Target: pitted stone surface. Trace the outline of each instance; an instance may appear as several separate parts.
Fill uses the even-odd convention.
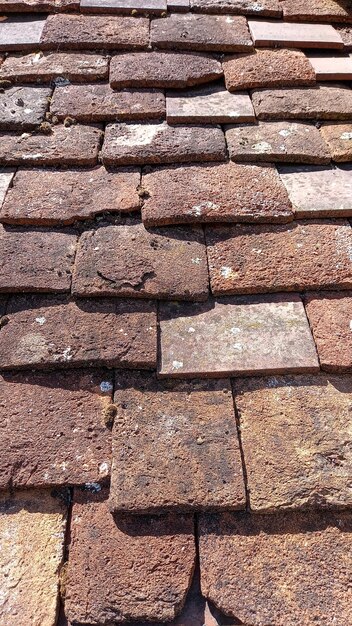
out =
[[[1,168],[0,173],[0,210],[3,203],[4,201],[9,188],[12,182],[15,173],[15,169],[5,168]]]
[[[133,368],[153,368],[156,364],[156,309],[154,305],[146,301],[106,299],[102,300],[89,300],[81,299],[76,302],[60,296],[14,296],[10,299],[7,310],[8,323],[1,328],[0,359],[0,369],[23,368],[72,367],[83,365],[103,365]]]
[[[285,186],[297,217],[327,217],[352,216],[352,171],[350,167],[339,168],[307,167],[298,167],[284,166],[279,168],[280,177]]]
[[[314,69],[318,81],[319,80],[330,80],[334,81],[341,80],[352,80],[352,58],[349,56],[339,56],[313,56],[309,57],[309,60]]]
[[[179,515],[173,516],[143,517],[113,516],[108,507],[107,497],[108,493],[104,490],[97,494],[88,494],[75,490],[71,528],[71,542],[67,577],[65,606],[69,621],[97,624],[135,620],[148,621],[170,621],[181,611],[191,584],[195,561],[195,548],[192,516]]]
[[[350,427],[350,409],[352,401],[352,376],[301,375],[293,377],[282,377],[239,379],[234,381],[235,401],[239,416],[242,446],[245,462],[251,509],[257,512],[276,512],[281,509],[351,506],[352,500],[352,447]]]
[[[45,113],[49,106],[48,98],[51,96],[51,89],[44,87],[13,87],[0,93],[0,130],[24,130],[33,129],[43,121]]]
[[[225,140],[223,132],[220,126],[203,125],[199,126],[170,126],[165,122],[163,123],[137,124],[110,124],[106,127],[105,138],[102,151],[102,157],[105,165],[119,165],[169,163],[200,161],[223,161],[226,157]]]
[[[160,342],[161,358],[159,368],[160,375],[176,377],[193,377],[198,375],[205,377],[220,377],[226,374],[244,375],[268,373],[316,371],[319,367],[315,347],[301,300],[297,295],[286,296],[282,294],[278,296],[251,298],[224,298],[202,304],[160,304]]]
[[[277,162],[325,164],[330,162],[331,157],[326,145],[316,127],[300,122],[260,122],[256,125],[230,126],[226,128],[226,139],[231,159],[240,161]]]
[[[122,53],[111,58],[110,66],[110,84],[115,89],[131,87],[183,88],[213,81],[221,77],[223,72],[219,60],[204,54],[191,53],[154,51],[149,53]]]
[[[135,513],[158,513],[169,510],[244,509],[246,502],[240,452],[230,383],[226,380],[212,381],[160,381],[154,376],[142,373],[122,375],[116,372],[114,401],[118,411],[113,430],[113,464],[110,494],[110,505],[113,510]]]
[[[4,626],[19,626],[19,622],[27,625],[54,626],[57,622],[57,613],[59,578],[59,571],[63,560],[66,519],[66,510],[61,501],[52,497],[47,490],[24,490],[11,495],[6,492],[0,496],[0,539],[1,543],[0,562],[0,586],[1,590],[0,611],[1,621]]]
[[[0,0],[0,10],[4,12],[46,12],[70,10],[79,10],[79,0]]]
[[[147,193],[142,209],[142,218],[146,226],[164,225],[170,223],[232,222],[242,221],[265,222],[284,222],[292,220],[292,208],[274,166],[270,165],[248,165],[229,162],[224,164],[177,166],[154,169],[142,176],[142,185]]]
[[[105,296],[165,298],[175,300],[206,300],[208,295],[208,273],[203,231],[198,227],[190,228],[176,227],[149,231],[137,220],[128,220],[120,225],[110,225],[84,232],[80,239],[76,256],[72,290],[74,294],[82,296]]]
[[[41,37],[45,23],[45,19],[21,17],[8,17],[1,21],[0,38],[0,51],[20,50],[21,52],[32,49],[40,44]]]
[[[352,18],[351,4],[350,0],[281,0],[284,20],[304,20],[310,22],[342,22],[346,21],[351,22]]]
[[[33,166],[44,165],[60,166],[64,165],[81,166],[89,166],[96,165],[102,135],[102,131],[99,127],[74,125],[69,127],[61,125],[53,127],[51,135],[25,133],[19,134],[0,133],[0,164]]]
[[[267,47],[270,46],[281,46],[289,48],[295,47],[302,48],[331,48],[339,49],[343,48],[343,42],[339,32],[330,25],[322,24],[316,24],[292,23],[279,21],[249,20],[248,23],[252,38],[255,46]]]
[[[106,423],[106,415],[111,399],[113,386],[110,374],[103,370],[79,370],[74,372],[38,373],[4,373],[0,378],[1,399],[0,412],[1,433],[0,444],[0,488],[33,486],[33,487],[68,484],[81,484],[101,481],[110,473],[111,451],[111,434]],[[45,325],[45,318],[38,318],[41,324]]]
[[[108,59],[101,55],[95,54],[75,53],[37,52],[22,56],[8,56],[0,68],[0,79],[7,79],[13,82],[21,82],[40,83],[49,82],[58,78],[80,82],[86,82],[94,80],[103,80],[107,78],[108,74]]]
[[[349,513],[325,513],[312,511],[307,513],[293,513],[277,515],[256,515],[233,513],[225,513],[221,515],[202,515],[200,519],[200,553],[202,593],[224,613],[252,626],[297,626],[310,626],[315,622],[322,626],[331,626],[337,615],[339,626],[349,626],[352,618],[350,581],[350,556],[352,545],[352,519]],[[224,584],[224,563],[226,563],[226,584]]]
[[[345,294],[333,293],[324,295],[316,294],[311,294],[306,297],[306,310],[317,347],[320,361],[322,369],[331,372],[352,372],[352,291]]]
[[[88,219],[105,212],[127,212],[139,210],[140,199],[137,190],[140,180],[140,174],[139,170],[132,168],[109,172],[103,167],[99,166],[88,170],[80,169],[65,170],[45,169],[19,169],[16,174],[0,213],[0,218],[2,222],[17,224],[27,224],[50,225],[70,224],[77,220]]]
[[[352,162],[352,123],[342,124],[335,123],[337,124],[323,124],[320,130],[322,137],[325,141],[331,154],[332,158],[335,162]]]
[[[336,29],[340,36],[343,42],[346,51],[352,51],[352,26],[348,25],[336,25]]]
[[[167,11],[167,0],[80,0],[80,8],[82,12],[101,13],[125,13],[130,15],[132,10],[150,14],[159,14]]]
[[[249,95],[246,93],[232,94],[221,87],[203,87],[191,91],[167,92],[166,96],[166,117],[168,123],[199,123],[203,122],[210,123],[230,123],[234,121],[243,122],[255,122],[255,117],[253,107]]]
[[[277,90],[256,90],[252,95],[252,100],[256,115],[258,119],[268,120],[277,119],[298,119],[327,120],[332,119],[341,120],[350,119],[352,115],[352,92],[347,86],[341,85],[328,85],[320,84],[313,88],[289,88]]]
[[[191,0],[191,7],[193,11],[198,11],[202,13],[224,13],[240,15],[278,17],[282,16],[282,10],[279,0],[260,0],[259,2],[255,0]]]
[[[151,22],[151,44],[159,48],[167,48],[193,50],[216,51],[222,52],[231,51],[246,51],[253,47],[252,41],[249,32],[246,19],[241,16],[211,15],[188,13],[183,15],[179,14],[172,14],[167,18],[156,19]]]
[[[71,275],[76,249],[77,235],[71,231],[30,230],[21,228],[17,229],[6,226],[0,225],[0,291],[11,292],[30,292],[34,291],[51,292],[65,292],[70,290],[71,282]]]
[[[230,92],[238,90],[251,88],[292,86],[309,85],[315,84],[316,80],[314,71],[310,62],[302,51],[290,49],[278,49],[260,49],[256,50],[251,53],[225,58],[223,65],[226,87]]]
[[[296,221],[288,225],[243,225],[206,227],[206,239],[211,289],[215,296],[254,293],[265,293],[279,291],[300,291],[310,289],[343,289],[352,288],[352,228],[347,220],[331,220],[329,221]]]

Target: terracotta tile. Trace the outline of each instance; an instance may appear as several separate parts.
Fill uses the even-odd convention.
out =
[[[46,12],[72,10],[79,10],[79,0],[0,0],[0,10],[6,12]]]
[[[249,20],[248,24],[255,46],[283,46],[289,48],[295,47],[302,48],[343,48],[343,43],[340,34],[331,25],[319,24],[308,24],[283,22],[277,21]]]
[[[189,13],[184,15],[176,14],[171,14],[168,18],[156,19],[151,22],[151,44],[159,48],[164,48],[226,52],[227,51],[246,51],[252,47],[252,41],[248,30],[246,18],[239,16],[227,16],[223,15],[213,16],[203,14],[199,15]]]
[[[309,60],[313,67],[318,80],[330,81],[347,80],[352,80],[352,58],[349,56],[310,56]]]
[[[6,58],[0,69],[0,78],[10,80],[13,82],[29,82],[42,83],[49,82],[58,78],[80,82],[88,82],[94,80],[102,80],[108,77],[108,58],[101,55],[85,53],[49,53],[37,52],[22,56],[10,56]]]
[[[5,168],[1,168],[0,173],[0,208],[2,206],[9,188],[12,182],[15,173],[15,169]]]
[[[229,123],[235,120],[239,122],[246,122],[255,121],[255,117],[253,107],[249,95],[245,93],[232,94],[221,87],[205,87],[198,89],[194,89],[191,91],[167,92],[166,97],[166,114],[167,122],[171,124],[184,123]]]
[[[226,128],[226,139],[231,159],[239,161],[274,162],[281,163],[285,162],[294,163],[311,163],[324,164],[330,162],[330,154],[318,130],[315,126],[299,122],[260,122],[256,125],[230,126]]]
[[[341,507],[350,506],[352,502],[351,480],[352,476],[351,452],[350,413],[352,398],[352,378],[348,376],[303,375],[292,377],[280,377],[234,380],[234,388],[236,404],[239,415],[242,446],[250,496],[250,508],[256,512],[275,512],[281,509],[300,508]]]
[[[124,622],[133,620],[168,621],[180,612],[185,601],[187,592],[191,584],[195,561],[195,545],[193,533],[193,520],[192,516],[124,517],[114,517],[109,511],[105,490],[95,495],[75,491],[71,528],[71,540],[67,579],[65,608],[69,619],[73,622],[107,623],[112,621]]]
[[[80,0],[80,10],[84,13],[102,13],[106,14],[111,13],[125,13],[130,15],[132,10],[136,10],[144,13],[153,14],[159,14],[167,11],[167,0]]]
[[[18,296],[11,298],[7,307],[8,323],[1,329],[0,364],[2,369],[20,368],[77,367],[83,365],[103,365],[133,368],[154,368],[156,363],[156,313],[155,306],[147,301],[117,300],[88,300],[82,299],[76,302],[59,296]]]
[[[347,217],[352,215],[352,172],[349,167],[341,168],[325,168],[313,166],[307,167],[284,166],[279,168],[279,175],[285,186],[297,217]]]
[[[336,25],[336,29],[342,40],[346,51],[352,50],[352,27],[348,25]]]
[[[59,231],[16,229],[0,225],[0,291],[11,292],[66,292],[70,290],[71,282],[71,272],[75,255],[77,236],[71,231],[59,232]]]
[[[306,310],[318,350],[319,357],[322,369],[331,372],[352,372],[352,292],[344,294],[335,293],[325,294],[310,294],[306,299]]]
[[[111,375],[105,371],[82,371],[73,372],[39,373],[5,373],[0,379],[2,402],[0,408],[0,419],[2,423],[0,445],[0,487],[32,487],[68,484],[81,484],[100,481],[110,474],[111,452],[111,434],[106,422],[113,389]]]
[[[241,459],[230,381],[159,381],[154,377],[140,373],[123,375],[116,371],[116,378],[114,402],[117,407],[118,419],[115,420],[113,432],[113,464],[110,494],[110,506],[112,510],[134,513],[158,513],[173,510],[177,511],[219,509],[244,509],[246,502]]]
[[[14,494],[4,493],[0,498],[0,522],[1,552],[0,557],[1,571],[0,575],[1,595],[0,618],[3,626],[16,626],[20,619],[23,624],[39,624],[43,626],[55,626],[57,615],[59,572],[63,559],[66,518],[66,510],[59,499],[54,499],[47,490],[24,490]]]
[[[221,127],[208,125],[196,126],[177,126],[173,127],[165,123],[135,124],[109,124],[106,128],[102,154],[104,165],[120,165],[187,162],[204,161],[223,161],[226,157],[225,138]]]
[[[105,212],[129,212],[138,210],[140,201],[137,189],[140,181],[140,171],[133,168],[109,172],[103,167],[99,166],[88,170],[22,169],[18,170],[9,191],[0,214],[1,221],[14,224],[27,224],[50,225],[71,224],[75,221],[88,219]]]
[[[352,161],[352,123],[342,124],[334,123],[336,124],[323,124],[320,130],[322,138],[325,140],[332,157],[335,162],[348,162]]]
[[[111,58],[110,66],[110,83],[113,88],[138,87],[183,88],[205,83],[221,78],[222,70],[220,62],[213,57],[202,54],[154,51],[149,53],[122,53]]]
[[[255,374],[315,371],[319,368],[314,344],[301,300],[298,296],[281,294],[280,296],[249,298],[225,298],[203,304],[161,304],[160,309],[160,345],[161,355],[159,369],[161,375],[171,377],[219,377],[230,374]]]
[[[312,511],[304,514],[258,515],[227,513],[220,515],[202,515],[200,519],[200,552],[202,593],[227,615],[235,617],[243,623],[259,626],[266,624],[292,626],[310,626],[315,622],[322,626],[330,626],[338,614],[339,626],[348,626],[351,621],[351,605],[346,589],[349,580],[352,522],[350,513],[316,512]],[[226,572],[226,584],[224,584],[224,567]]]
[[[191,7],[193,11],[199,11],[202,13],[233,13],[237,15],[243,15],[281,17],[282,13],[281,4],[279,0],[262,0],[259,2],[254,2],[250,0],[191,0]]]
[[[85,231],[80,238],[76,258],[72,289],[73,293],[82,296],[112,296],[141,298],[162,298],[176,300],[206,300],[208,295],[208,273],[203,231],[198,227],[190,228],[177,227],[148,231],[137,220],[128,220],[118,225],[108,225],[96,230]]]
[[[215,296],[224,295],[267,293],[278,291],[300,291],[310,289],[343,289],[352,288],[352,228],[347,220],[332,220],[328,221],[310,221],[294,222],[288,225],[243,225],[206,227],[206,237],[211,289]]]
[[[17,86],[3,91],[0,95],[0,130],[28,130],[33,129],[41,123],[44,119],[45,113],[49,106],[49,98],[51,95],[51,89],[44,87],[21,87]]]
[[[39,45],[46,19],[26,17],[7,17],[6,19],[1,21],[0,36],[0,50],[3,51],[18,50],[22,51],[30,50],[34,47]]]
[[[229,91],[234,91],[243,89],[263,87],[274,87],[308,85],[315,84],[316,80],[314,71],[310,62],[303,52],[297,50],[276,48],[278,49],[259,49],[247,54],[233,56],[225,58],[223,65],[226,86]]]
[[[346,21],[351,22],[352,18],[351,4],[349,0],[324,0],[323,2],[320,0],[281,0],[284,20],[304,20],[310,22],[342,22]]]
[[[322,84],[312,88],[289,88],[278,90],[261,90],[255,91],[252,95],[252,100],[257,118],[262,120],[283,119],[298,119],[327,120],[331,119],[342,120],[351,118],[352,114],[352,91],[346,86],[337,84],[335,85],[326,85]]]
[[[236,164],[232,162],[222,164],[177,166],[154,169],[143,175],[142,186],[146,193],[142,209],[143,222],[148,226],[162,225],[170,223],[233,222],[247,221],[260,222],[286,222],[292,219],[292,208],[274,166],[267,164],[262,166],[256,165]]]

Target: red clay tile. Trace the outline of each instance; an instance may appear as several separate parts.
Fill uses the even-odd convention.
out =
[[[206,300],[208,295],[208,273],[203,231],[198,227],[190,228],[176,227],[151,231],[147,231],[143,225],[135,220],[128,220],[118,225],[110,225],[84,232],[80,238],[76,258],[72,289],[74,294],[82,296],[109,296],[144,298],[162,298],[176,300]]]
[[[260,2],[254,2],[251,0],[191,0],[191,7],[193,11],[199,11],[202,13],[224,13],[242,15],[281,17],[282,13],[281,5],[279,0],[260,0]]]
[[[12,82],[39,83],[49,82],[57,78],[61,78],[78,82],[86,82],[106,79],[108,75],[108,58],[101,55],[85,53],[49,53],[38,52],[22,56],[10,56],[6,58],[0,69],[0,79],[6,79]]]
[[[159,381],[154,377],[141,373],[124,375],[116,372],[116,389],[114,399],[118,416],[115,421],[113,431],[113,464],[110,495],[110,506],[112,510],[134,513],[158,513],[173,510],[179,511],[217,509],[244,509],[246,502],[241,459],[230,383],[226,380],[214,381]]]
[[[0,369],[20,368],[77,367],[83,365],[102,365],[132,368],[154,368],[156,363],[156,310],[153,304],[146,301],[106,299],[102,300],[89,300],[81,299],[76,302],[59,296],[18,296],[10,299],[7,309],[8,323],[1,328],[0,359]]]
[[[293,23],[278,21],[249,20],[248,23],[252,38],[255,46],[283,46],[289,48],[295,47],[302,48],[331,48],[339,49],[343,48],[343,42],[339,32],[334,29],[333,26],[324,24],[311,24]]]
[[[107,416],[111,400],[113,387],[110,374],[104,371],[82,371],[73,372],[39,373],[5,373],[0,379],[2,402],[0,406],[0,420],[2,424],[0,443],[0,488],[78,484],[101,481],[110,474],[111,452],[111,433],[107,426]]]
[[[292,219],[292,208],[274,166],[270,165],[248,165],[229,162],[222,164],[177,166],[154,169],[142,176],[142,187],[147,193],[142,208],[142,218],[146,226],[164,225],[170,223],[235,222],[286,222]]]
[[[171,14],[168,18],[156,19],[151,22],[151,45],[161,48],[212,51],[224,52],[229,51],[246,51],[253,46],[245,18],[241,16],[224,16],[198,15],[191,13],[185,14]]]
[[[140,200],[137,189],[140,181],[140,172],[136,169],[123,169],[112,172],[108,172],[104,167],[99,166],[88,170],[21,169],[17,172],[0,213],[0,220],[6,223],[19,224],[27,224],[50,225],[71,224],[76,220],[88,219],[105,212],[129,212],[138,210]]]
[[[292,123],[283,121],[284,122],[260,122],[256,125],[230,126],[226,128],[226,139],[229,150],[230,158],[238,161],[277,162],[325,164],[330,162],[330,154],[318,130],[315,126],[297,122]]]
[[[0,26],[0,51],[20,50],[22,52],[32,49],[40,44],[41,37],[45,23],[45,19],[34,17],[6,17],[5,20],[2,20]]]
[[[318,350],[319,357],[322,369],[331,372],[352,372],[352,292],[344,294],[332,293],[324,295],[320,294],[310,294],[306,299],[306,310]]]
[[[310,626],[314,623],[324,626],[331,626],[338,615],[339,626],[349,626],[352,619],[352,611],[347,588],[349,577],[349,555],[352,545],[352,519],[349,513],[317,512],[311,511],[306,513],[295,513],[276,515],[256,515],[233,513],[225,513],[221,515],[201,515],[200,520],[200,552],[202,593],[227,615],[238,619],[241,624],[283,626]]]
[[[342,40],[346,51],[351,51],[352,49],[352,27],[348,25],[336,25],[336,29]]]
[[[245,93],[232,94],[221,87],[205,87],[187,91],[167,92],[166,97],[166,114],[167,122],[171,124],[184,123],[230,123],[234,121],[243,122],[248,122],[255,121],[255,117],[253,107],[249,95]]]
[[[9,188],[12,182],[15,173],[15,169],[6,168],[8,169],[1,168],[0,175],[0,210],[2,206]]]
[[[159,369],[160,375],[171,377],[219,377],[230,374],[254,374],[316,371],[319,367],[315,347],[301,300],[298,296],[281,294],[280,296],[249,298],[225,298],[201,304],[176,303],[160,304],[160,345],[161,355]]]
[[[310,22],[339,22],[352,22],[352,8],[350,0],[281,0],[284,20],[302,20]]]
[[[204,161],[223,161],[226,157],[225,140],[223,132],[220,126],[205,125],[201,126],[170,126],[166,122],[162,123],[138,124],[110,124],[106,127],[105,138],[102,151],[103,163],[108,166],[120,165],[141,164],[170,163]]]
[[[352,288],[352,228],[347,220],[311,221],[294,222],[288,225],[243,225],[206,227],[206,238],[211,288],[214,296],[227,295],[266,293],[278,291],[300,291],[310,289],[345,289]]]
[[[110,66],[110,85],[116,89],[130,87],[184,88],[212,81],[222,77],[222,70],[220,62],[216,59],[208,55],[193,53],[183,53],[155,51],[148,53],[122,53],[111,58]]]
[[[352,505],[352,491],[350,486],[352,477],[351,453],[350,410],[352,399],[352,378],[348,376],[303,375],[305,376],[241,379],[234,381],[235,400],[239,416],[241,437],[251,509],[256,512],[275,512],[281,509],[300,508],[343,507]]]
[[[314,71],[310,62],[303,52],[297,50],[277,48],[279,49],[259,49],[247,54],[233,56],[225,58],[223,65],[226,87],[231,92],[243,89],[266,87],[274,87],[308,85],[315,84],[316,80]]]
[[[7,12],[49,12],[71,10],[79,10],[80,0],[0,0],[0,11]]]
[[[332,158],[335,162],[352,162],[352,123],[342,124],[334,123],[336,124],[323,124],[320,130],[322,137],[325,141],[331,154]]]
[[[352,80],[352,58],[349,56],[310,56],[309,60],[314,69],[317,79],[327,81]]]
[[[61,125],[53,127],[51,135],[25,133],[21,135],[12,133],[0,133],[0,164],[9,165],[17,165],[36,166],[41,165],[55,166],[70,165],[74,167],[79,166],[96,166],[102,133],[102,129],[94,126],[83,126],[75,125],[68,127]]]
[[[58,232],[59,231],[16,229],[0,225],[0,292],[66,292],[70,290],[71,282],[71,272],[75,255],[77,237],[72,231]]]
[[[261,120],[286,119],[315,119],[327,120],[331,119],[342,120],[351,118],[352,114],[352,91],[346,85],[326,85],[322,84],[312,88],[289,88],[278,90],[256,90],[252,95],[252,100],[257,118]]]
[[[41,123],[44,119],[45,113],[49,106],[49,98],[51,95],[51,89],[46,87],[23,87],[17,86],[3,91],[0,95],[0,130],[28,130],[33,129]]]
[[[124,622],[132,620],[165,621],[173,619],[182,609],[192,578],[195,562],[195,545],[193,533],[193,520],[192,516],[124,517],[115,517],[109,512],[106,491],[95,494],[82,493],[76,490],[73,503],[70,550],[67,577],[65,607],[69,620],[75,623],[106,624],[111,621]]]
[[[102,13],[106,14],[111,13],[125,13],[130,15],[132,10],[150,14],[159,14],[167,11],[167,0],[80,0],[80,8],[83,13]]]

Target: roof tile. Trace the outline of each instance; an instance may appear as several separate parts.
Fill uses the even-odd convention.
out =
[[[49,106],[49,98],[51,95],[51,89],[46,87],[23,87],[18,86],[5,90],[0,95],[0,130],[28,130],[33,129],[41,123],[44,119],[45,113]]]
[[[352,58],[349,56],[339,56],[309,56],[309,60],[314,69],[314,71],[318,80],[330,81],[347,80],[352,80]]]
[[[289,20],[299,20],[323,22],[323,21],[336,22],[352,21],[352,8],[350,0],[319,0],[281,0],[284,19]]]
[[[20,50],[21,52],[32,49],[40,43],[41,37],[45,23],[45,20],[37,17],[7,17],[6,19],[1,21],[0,34],[0,51]]]
[[[166,116],[168,123],[172,124],[181,123],[228,123],[234,120],[241,122],[246,122],[255,121],[255,117],[253,107],[249,95],[245,93],[232,94],[221,87],[204,87],[189,91],[167,92],[166,97]]]
[[[191,7],[193,11],[199,11],[202,13],[224,13],[242,15],[282,17],[282,12],[281,5],[279,0],[262,0],[259,2],[253,2],[253,0],[191,0]]]
[[[339,49],[343,48],[343,43],[340,34],[331,25],[319,24],[312,24],[292,23],[279,21],[249,20],[248,24],[255,46],[283,46],[289,48],[293,47],[304,48],[334,48]]]
[[[22,56],[10,56],[6,58],[0,69],[0,79],[8,79],[13,82],[36,83],[42,83],[49,82],[58,78],[80,82],[86,82],[106,79],[108,75],[108,59],[102,55],[85,53],[49,53],[37,52]]]
[[[261,120],[286,119],[298,119],[327,120],[331,119],[342,120],[350,119],[352,115],[352,91],[347,86],[338,84],[330,85],[321,84],[311,88],[289,88],[278,90],[255,90],[252,95],[252,100],[257,118]]]
[[[79,8],[80,0],[0,0],[0,11],[7,12],[45,12],[73,10],[78,10]]]
[[[352,123],[342,124],[334,123],[336,124],[323,124],[320,130],[321,134],[327,145],[332,157],[335,162],[352,162]]]
[[[149,14],[159,14],[167,11],[167,0],[80,0],[80,10],[84,13],[102,13],[106,14],[113,13],[120,13],[131,14],[131,11],[136,11],[145,12]]]

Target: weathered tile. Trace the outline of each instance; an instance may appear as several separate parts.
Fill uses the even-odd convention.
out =
[[[311,221],[292,222],[288,225],[243,225],[206,227],[207,253],[208,257],[211,289],[215,296],[254,293],[266,293],[278,291],[300,291],[310,289],[343,289],[352,288],[352,228],[347,220]]]
[[[340,36],[343,42],[346,51],[351,51],[352,49],[352,26],[346,25],[336,25],[336,29]]]
[[[80,0],[80,10],[84,13],[102,13],[106,14],[111,13],[125,13],[130,15],[132,10],[150,14],[160,14],[167,11],[167,0]]]
[[[0,22],[0,50],[3,51],[18,50],[22,51],[30,50],[34,47],[39,45],[45,23],[45,19],[38,18],[16,17],[7,17]]]
[[[76,302],[60,296],[12,296],[6,310],[8,321],[1,330],[0,357],[0,369],[23,368],[72,367],[83,365],[103,365],[132,368],[154,368],[156,363],[156,307],[147,301],[117,300],[89,300],[81,299]]]
[[[322,369],[331,372],[352,372],[352,292],[344,294],[332,293],[324,295],[320,294],[311,294],[306,297],[306,310],[317,347],[320,361]]]
[[[49,12],[69,10],[79,10],[79,0],[0,0],[0,11],[9,12]]]
[[[324,0],[323,2],[320,0],[281,0],[284,20],[304,20],[310,22],[337,22],[352,21],[352,9],[350,0]]]
[[[330,162],[330,154],[318,130],[314,125],[310,125],[300,122],[283,122],[260,122],[256,125],[248,125],[227,127],[225,135],[231,159],[240,161],[306,163],[326,164]]]
[[[142,298],[163,298],[175,300],[206,300],[208,295],[208,273],[203,231],[199,227],[189,228],[178,227],[149,231],[137,220],[128,220],[118,225],[107,225],[95,230],[85,231],[80,238],[76,258],[72,289],[74,294],[82,296],[112,296]]]
[[[255,117],[253,107],[248,93],[244,93],[232,94],[221,87],[203,87],[191,91],[167,92],[166,97],[166,116],[168,123],[199,123],[203,122],[210,123],[229,123],[235,120],[239,122],[248,122],[255,121]]]
[[[73,505],[71,529],[71,539],[67,578],[65,607],[69,622],[99,624],[113,621],[124,622],[132,620],[169,621],[182,610],[192,578],[195,561],[195,545],[193,531],[193,517],[184,515],[149,517],[115,517],[109,511],[106,491],[89,495],[76,490]]]
[[[75,255],[77,236],[71,231],[30,230],[21,228],[16,228],[0,225],[0,292],[66,292],[70,290],[71,282],[71,272]]]
[[[295,47],[302,48],[332,48],[339,49],[343,48],[343,43],[340,34],[331,25],[321,24],[312,24],[292,23],[279,21],[249,20],[248,24],[255,46],[283,46],[289,48]]]
[[[125,16],[75,15],[58,14],[50,15],[47,19],[41,40],[41,47],[48,49],[53,48],[57,51],[59,49],[91,49],[96,50],[99,46],[105,49],[142,49],[147,48],[149,41],[149,19],[140,17],[138,18]]]
[[[32,487],[69,484],[82,484],[101,481],[110,473],[111,453],[111,433],[108,427],[108,414],[113,388],[111,376],[106,371],[78,370],[74,372],[38,373],[6,373],[0,376],[0,385],[2,401],[0,408],[1,435],[0,442],[0,487]]]
[[[1,542],[0,565],[0,581],[1,593],[0,618],[3,626],[17,626],[21,623],[28,625],[55,626],[57,619],[59,572],[63,561],[66,512],[61,500],[53,498],[47,490],[24,490],[12,494],[6,493],[0,496],[0,536]]]
[[[185,12],[189,11],[190,7],[190,0],[167,0],[167,6],[169,11],[178,12]]]
[[[312,88],[289,88],[274,90],[257,90],[253,92],[252,97],[253,104],[257,118],[262,120],[283,119],[298,119],[327,120],[332,119],[343,120],[351,118],[352,114],[352,91],[346,85],[326,85],[322,84]]]
[[[5,168],[0,168],[0,210],[2,206],[9,188],[12,182],[15,173],[15,169]]]
[[[58,170],[52,169],[19,169],[16,174],[0,213],[0,218],[2,222],[17,224],[27,224],[50,225],[71,224],[75,221],[88,219],[105,212],[131,212],[139,209],[140,199],[137,191],[140,181],[140,171],[134,168],[117,170],[109,172],[102,166],[89,169]]]
[[[281,4],[279,0],[262,0],[259,2],[254,2],[251,0],[191,0],[191,7],[193,11],[199,11],[202,13],[224,13],[240,15],[278,17],[282,16]]]
[[[161,304],[160,309],[160,344],[161,356],[159,370],[161,375],[177,377],[193,377],[197,375],[205,377],[220,377],[226,374],[253,374],[316,371],[319,367],[314,344],[302,303],[298,296],[281,294],[280,296],[260,297],[225,298],[201,304]]]
[[[39,83],[49,82],[58,78],[68,80],[79,82],[88,82],[94,80],[103,80],[107,78],[108,74],[108,58],[101,55],[85,53],[75,53],[38,52],[20,56],[8,56],[0,68],[0,79],[6,79],[12,82]]]
[[[316,512],[303,513],[293,513],[277,515],[256,515],[232,513],[200,515],[200,552],[202,593],[224,613],[252,626],[261,626],[269,624],[273,626],[310,626],[314,623],[324,626],[332,626],[337,615],[339,626],[349,626],[352,618],[352,611],[349,595],[346,591],[350,574],[350,556],[352,545],[352,519],[350,513]],[[226,571],[226,584],[224,584],[224,571]]]
[[[7,89],[0,93],[0,130],[28,130],[33,129],[41,123],[44,119],[45,113],[49,106],[49,98],[51,95],[51,89],[46,87],[25,87],[20,86]]]
[[[332,158],[335,162],[352,162],[352,123],[342,124],[336,123],[334,124],[323,124],[320,130],[322,137],[325,141],[331,154]]]
[[[346,80],[352,80],[352,58],[349,56],[310,56],[309,60],[314,69],[314,71],[318,80],[327,80],[331,81]]]
[[[202,14],[186,13],[188,14],[172,14],[167,18],[156,19],[151,22],[151,44],[159,48],[164,48],[226,52],[227,51],[246,51],[253,46],[245,18],[241,16],[232,16],[220,15],[214,16]]]
[[[169,126],[166,122],[161,123],[139,124],[109,124],[106,128],[102,154],[104,165],[120,165],[187,162],[204,161],[223,161],[226,157],[225,139],[224,134],[220,126],[203,125],[199,126]]]
[[[279,168],[280,177],[285,186],[297,217],[327,217],[352,216],[352,172],[350,168],[296,167],[285,166]]]
[[[219,61],[213,57],[197,53],[153,51],[149,53],[122,53],[112,57],[110,64],[110,83],[113,88],[139,87],[180,88],[188,87],[209,82],[221,78],[223,72]]]
[[[24,165],[28,166],[49,165],[55,166],[70,165],[74,167],[79,166],[96,166],[102,133],[99,127],[74,125],[67,127],[61,125],[53,127],[51,134],[35,134],[25,133],[21,135],[12,133],[0,133],[0,163],[6,165]]]
[[[229,91],[233,91],[250,88],[310,85],[315,84],[316,80],[314,71],[310,62],[302,51],[290,49],[278,49],[259,49],[249,53],[225,58],[223,65],[226,86]]]
[[[352,401],[352,376],[299,375],[295,376],[247,379],[238,379],[234,381],[235,400],[240,422],[241,439],[250,498],[250,508],[257,512],[274,512],[280,509],[300,508],[341,507],[351,506],[352,500],[351,480],[352,476],[352,451],[350,425],[350,409]]]
[[[114,400],[118,416],[115,421],[113,431],[113,463],[110,496],[110,506],[112,510],[134,513],[158,513],[173,509],[177,511],[219,509],[244,509],[246,502],[241,459],[230,383],[226,380],[212,381],[163,381],[142,373],[122,375],[117,371]]]
[[[146,226],[164,225],[170,223],[235,222],[245,221],[256,222],[289,222],[293,216],[290,202],[273,165],[250,165],[228,162],[223,164],[208,164],[166,167],[154,169],[142,176],[142,187],[146,194],[142,208],[142,218]]]

